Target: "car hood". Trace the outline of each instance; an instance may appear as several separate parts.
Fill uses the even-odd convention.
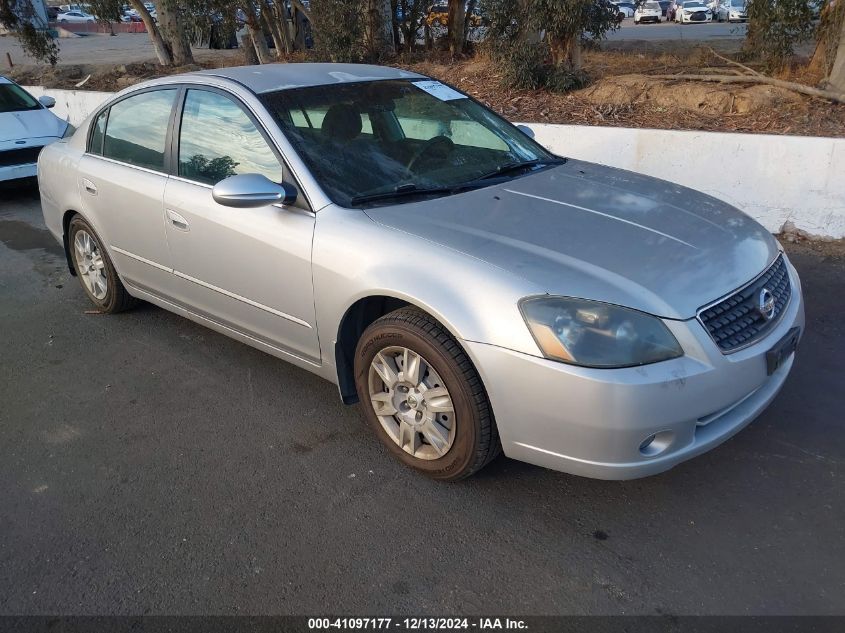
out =
[[[60,137],[63,133],[67,123],[45,109],[24,111],[0,113],[0,142],[49,137]]]
[[[761,273],[779,252],[775,239],[760,224],[728,204],[707,195],[665,181],[622,170],[569,159],[566,163],[493,186],[448,197],[414,203],[366,209],[366,213],[376,222],[418,236],[485,261],[531,282],[543,292],[598,300],[634,308],[667,318],[684,319],[694,316],[699,308],[725,295]]]

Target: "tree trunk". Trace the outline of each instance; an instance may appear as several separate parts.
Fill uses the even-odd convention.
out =
[[[173,65],[173,60],[170,50],[158,29],[149,12],[144,5],[142,0],[128,0],[129,4],[137,11],[141,19],[144,24],[157,56],[160,65],[165,66],[169,66]]]
[[[454,56],[463,52],[464,44],[464,31],[466,16],[465,7],[466,9],[465,0],[449,0],[448,7],[448,37],[450,54]]]
[[[265,35],[257,15],[254,13],[254,9],[251,5],[247,5],[246,16],[246,25],[252,42],[256,52],[259,64],[271,63],[271,56],[266,42]]]
[[[274,2],[272,14],[276,19],[278,30],[282,44],[286,53],[292,53],[295,49],[293,35],[290,28],[295,28],[296,12],[296,8],[291,6],[289,15],[284,3],[278,2]]]
[[[841,22],[839,32],[839,40],[836,54],[828,81],[829,87],[838,92],[845,92],[845,16],[841,16]]]
[[[245,65],[255,65],[260,63],[257,54],[255,46],[249,32],[247,32],[241,39],[239,43],[244,53],[244,61]]]
[[[375,60],[382,60],[395,54],[395,49],[393,37],[393,19],[391,15],[391,0],[367,0],[364,4],[366,41],[369,56]]]
[[[401,44],[400,29],[397,15],[398,9],[398,0],[391,0],[391,24],[395,51],[399,51]]]
[[[261,8],[260,15],[262,25],[269,31],[273,40],[275,49],[275,57],[278,59],[283,59],[285,54],[291,52],[290,41],[287,29],[287,21],[285,16],[278,13],[276,9],[280,8],[284,11],[282,7],[277,6],[272,8],[265,2]]]
[[[293,38],[293,49],[299,51],[304,51],[307,49],[306,40],[306,34],[309,22],[308,16],[293,3],[293,27],[294,31]]]
[[[173,64],[178,67],[195,63],[184,25],[178,14],[178,6],[174,0],[165,0],[159,2],[157,6],[157,12],[159,23],[159,29],[162,37],[167,44],[171,52]]]
[[[469,32],[472,27],[473,13],[477,5],[477,0],[468,0],[466,8],[466,14],[464,22],[464,47],[466,48]]]
[[[563,38],[550,36],[549,43],[553,63],[556,67],[572,71],[576,71],[581,70],[583,64],[580,37],[580,33]]]

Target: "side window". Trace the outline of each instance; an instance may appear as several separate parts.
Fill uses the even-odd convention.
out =
[[[108,109],[101,112],[92,125],[92,130],[91,134],[89,152],[93,154],[102,155],[104,134],[105,130],[106,121],[108,114]]]
[[[272,181],[281,182],[283,178],[282,167],[267,142],[243,110],[233,100],[217,93],[201,90],[189,90],[186,97],[182,117],[179,144],[179,176],[212,185],[232,175],[251,173],[262,174]]]
[[[103,146],[103,156],[138,166],[164,172],[164,160],[167,131],[172,107],[177,92],[176,88],[147,92],[127,98],[111,106]]]

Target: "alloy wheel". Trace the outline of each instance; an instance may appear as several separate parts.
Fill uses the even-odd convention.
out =
[[[105,299],[108,289],[108,280],[104,261],[98,243],[86,230],[81,229],[76,232],[74,239],[74,257],[78,273],[83,283],[92,296],[100,301]]]
[[[368,377],[369,397],[375,413],[388,436],[405,452],[419,459],[432,460],[441,458],[448,452],[455,440],[456,422],[452,399],[441,377],[426,359],[412,350],[404,347],[392,346],[381,350],[373,359],[370,365]]]

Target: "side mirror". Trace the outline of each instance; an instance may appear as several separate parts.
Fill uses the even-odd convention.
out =
[[[293,185],[286,183],[278,184],[259,174],[243,174],[229,177],[217,183],[212,190],[212,198],[219,204],[230,207],[241,208],[254,208],[274,204],[291,205],[297,200],[298,192]]]
[[[46,108],[53,108],[56,104],[55,98],[45,95],[38,98],[39,103]]]
[[[533,130],[529,127],[525,125],[516,125],[517,129],[518,129],[530,138],[533,139],[535,138],[535,134]]]

